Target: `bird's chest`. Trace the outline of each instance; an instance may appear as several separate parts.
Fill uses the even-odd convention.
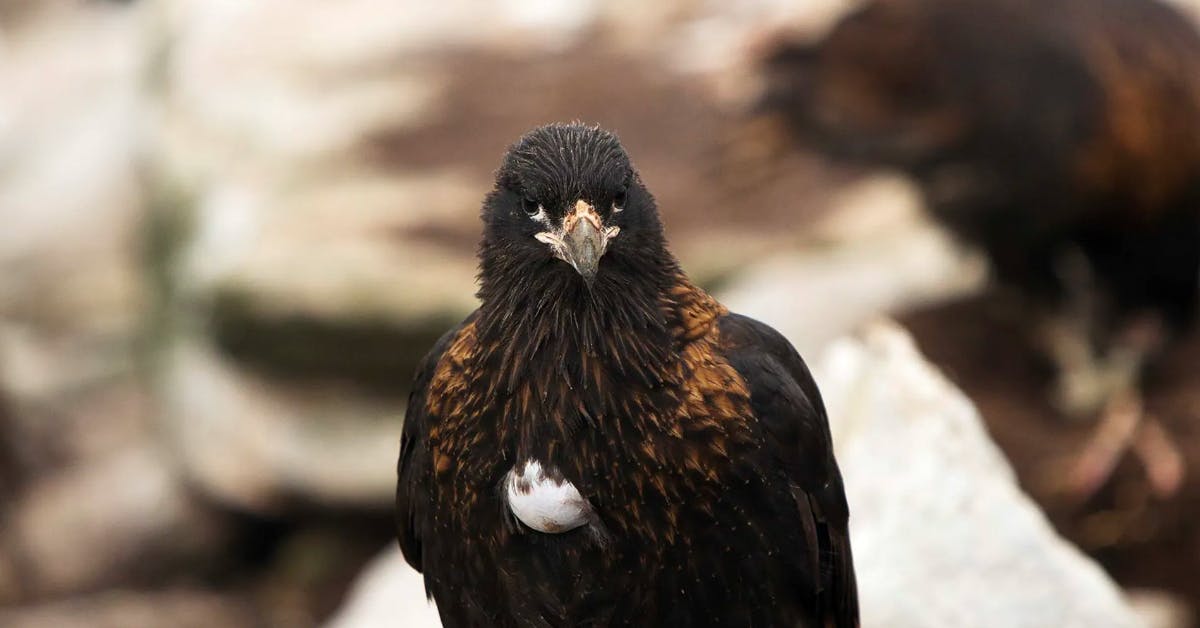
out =
[[[494,548],[531,543],[558,545],[659,546],[676,540],[685,521],[700,524],[725,500],[733,482],[740,481],[738,458],[758,445],[746,424],[749,397],[739,392],[724,372],[695,378],[671,391],[593,399],[583,395],[552,398],[548,404],[539,404],[539,396],[518,391],[506,399],[463,396],[466,406],[451,415],[464,419],[441,425],[431,439],[439,520],[452,528],[471,531],[483,543]]]
[[[461,590],[471,590],[481,608],[504,608],[516,614],[562,618],[562,625],[575,625],[581,617],[609,617],[602,625],[693,625],[669,613],[693,613],[690,600],[704,598],[706,588],[751,577],[736,571],[746,557],[779,555],[769,534],[752,519],[778,523],[789,498],[785,491],[763,499],[771,489],[756,461],[761,444],[750,419],[749,397],[740,379],[723,362],[698,357],[684,364],[689,377],[664,390],[591,397],[580,387],[561,397],[522,394],[522,388],[506,397],[469,392],[480,387],[466,386],[458,396],[442,396],[459,405],[444,413],[430,439],[434,491],[429,523],[438,539],[453,539],[439,546],[437,564],[448,566],[437,578],[461,583]],[[743,625],[715,620],[709,611],[696,610],[697,616],[721,625]],[[656,609],[663,617],[646,620],[645,609]]]

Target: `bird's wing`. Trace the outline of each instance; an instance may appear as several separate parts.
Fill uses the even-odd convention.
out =
[[[458,326],[443,335],[423,359],[417,368],[407,407],[400,444],[400,452],[397,467],[398,478],[396,498],[396,512],[397,534],[402,553],[409,564],[419,571],[423,569],[422,552],[423,524],[422,509],[426,508],[430,500],[428,484],[430,480],[428,472],[431,466],[428,448],[428,436],[431,420],[428,409],[429,387],[443,355],[460,333],[475,318],[473,314]]]
[[[820,601],[822,625],[842,628],[858,626],[858,602],[848,529],[848,510],[841,477],[834,456],[826,413],[818,388],[802,358],[785,338],[769,326],[744,316],[731,314],[720,320],[721,345],[726,357],[746,382],[751,395],[751,405],[763,432],[772,461],[784,468],[794,487],[800,523],[813,551],[809,559],[820,587],[817,597]]]

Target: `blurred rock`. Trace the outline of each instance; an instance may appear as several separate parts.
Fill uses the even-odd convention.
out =
[[[852,514],[851,524],[864,626],[903,628],[958,626],[988,627],[1045,626],[1092,628],[1140,626],[1139,621],[1113,584],[1097,565],[1057,535],[1036,505],[1018,489],[1012,470],[989,437],[973,405],[919,355],[910,337],[892,323],[870,325],[859,338],[841,339],[832,345],[814,370],[828,408]]]
[[[344,386],[281,383],[250,372],[225,359],[201,342],[181,340],[173,347],[163,385],[167,435],[192,482],[212,499],[258,513],[279,514],[291,506],[314,504],[331,508],[357,507],[375,510],[392,500],[403,403],[393,398],[378,399]]]
[[[1192,628],[1196,626],[1195,615],[1187,600],[1165,591],[1142,589],[1126,590],[1126,596],[1133,609],[1142,621],[1143,628]]]
[[[325,316],[384,315],[405,323],[412,314],[461,317],[471,305],[478,207],[503,148],[529,127],[558,118],[602,121],[623,131],[667,213],[688,218],[677,225],[705,227],[697,215],[725,211],[737,222],[687,242],[702,229],[673,231],[678,251],[707,251],[694,256],[710,275],[726,274],[762,250],[764,243],[791,243],[795,238],[764,225],[743,225],[739,211],[707,187],[720,124],[727,118],[697,87],[694,73],[683,79],[667,57],[691,58],[733,48],[716,45],[715,26],[734,23],[739,33],[772,16],[788,14],[792,22],[812,23],[843,8],[847,0],[825,0],[798,8],[772,0],[731,4],[705,1],[574,3],[449,1],[433,5],[387,4],[358,0],[328,6],[271,0],[250,5],[187,0],[160,0],[157,27],[163,48],[162,124],[155,135],[163,169],[196,197],[195,230],[181,281],[230,290],[259,308]],[[383,164],[365,147],[379,143],[400,157]],[[772,200],[761,212],[785,212]]]
[[[208,294],[216,305],[238,302],[245,314],[266,320],[297,314],[327,321],[387,320],[404,329],[458,321],[474,307],[474,245],[479,229],[476,209],[489,185],[450,174],[432,174],[422,177],[348,177],[301,186],[289,192],[219,189],[204,199],[198,207],[194,238],[185,250],[180,279],[184,291],[203,301]]]
[[[462,50],[485,50],[496,56],[551,54],[580,43],[602,25],[619,22],[642,29],[662,29],[664,20],[676,21],[684,3],[671,3],[668,10],[647,8],[638,3],[490,3],[460,0],[430,4],[381,4],[367,0],[353,0],[328,6],[272,0],[251,5],[190,0],[163,0],[160,27],[170,48],[166,138],[170,154],[183,169],[223,177],[240,173],[302,181],[310,175],[330,175],[312,165],[335,165],[358,140],[376,127],[410,127],[425,122],[445,103],[438,100],[449,79],[447,61]],[[614,46],[614,38],[604,37],[606,47]]]
[[[141,145],[141,23],[138,13],[102,3],[46,2],[29,9],[27,18],[3,26],[0,107],[0,260],[0,389],[11,399],[11,432],[23,444],[18,452],[19,466],[56,464],[99,449],[97,440],[122,443],[141,434],[135,424],[137,412],[94,412],[100,406],[114,411],[136,396],[132,355],[146,303],[139,248],[142,202],[136,159]],[[86,429],[77,422],[86,416]]]
[[[710,0],[697,3],[690,13],[690,19],[675,40],[670,41],[670,56],[678,69],[719,76],[740,69],[745,76],[746,64],[752,62],[756,47],[763,39],[773,37],[784,31],[799,37],[815,39],[831,27],[836,20],[859,4],[862,0],[811,0],[804,2],[765,0],[731,3]]]
[[[28,484],[21,498],[9,505],[0,535],[5,551],[0,558],[18,586],[4,592],[7,597],[38,598],[100,588],[117,584],[146,584],[182,565],[204,563],[208,554],[218,551],[224,533],[217,519],[192,498],[158,451],[129,450],[112,453],[104,460],[67,469]]]
[[[117,591],[34,606],[0,609],[0,624],[8,628],[162,628],[167,625],[173,628],[252,628],[259,625],[254,615],[244,601],[208,592],[184,590],[171,590],[158,592]]]
[[[97,3],[55,3],[54,19],[38,20],[22,29],[5,32],[4,63],[0,65],[0,83],[6,85],[0,100],[0,214],[5,227],[0,233],[0,312],[7,319],[29,320],[46,327],[104,333],[125,330],[137,316],[142,297],[136,245],[140,200],[134,160],[140,143],[139,110],[141,58],[140,22],[133,13]]]
[[[1196,0],[1166,0],[1167,3],[1175,6],[1181,10],[1190,17],[1200,23],[1200,1]]]
[[[336,9],[268,2],[253,7],[167,0],[161,15],[169,80],[162,91],[161,174],[191,202],[165,211],[179,213],[185,235],[168,257],[175,261],[169,289],[174,319],[162,351],[164,370],[157,387],[164,402],[166,432],[191,480],[210,497],[243,510],[279,515],[300,504],[375,509],[390,503],[400,420],[409,373],[432,341],[474,307],[474,245],[479,197],[487,185],[453,169],[383,173],[354,151],[363,137],[379,127],[403,128],[417,123],[434,101],[441,81],[429,73],[430,60],[396,61],[435,44],[411,35],[413,9],[354,2]],[[429,30],[460,14],[449,5],[432,13]],[[262,38],[270,31],[289,35]]]
[[[986,263],[977,255],[963,250],[923,216],[915,188],[904,179],[881,176],[867,179],[841,192],[826,219],[813,228],[812,238],[818,242],[804,251],[780,256],[748,268],[719,292],[720,299],[732,310],[762,320],[785,334],[803,355],[816,355],[829,341],[884,313],[893,313],[922,304],[976,291],[984,285],[987,276]]]
[[[397,547],[393,545],[372,562],[359,578],[351,591],[343,608],[325,624],[325,628],[382,628],[388,626],[403,626],[407,628],[439,628],[441,624],[435,605],[425,597],[423,577],[405,562]]]
[[[0,10],[19,19],[3,22],[0,109],[0,239],[0,394],[10,409],[0,430],[7,440],[13,477],[0,504],[0,600],[61,595],[125,583],[145,583],[186,565],[189,569],[220,555],[221,527],[185,488],[155,436],[154,404],[142,379],[144,328],[153,299],[143,261],[145,195],[142,165],[147,143],[146,125],[153,121],[145,102],[145,77],[154,59],[147,51],[144,2],[7,2]]]
[[[115,449],[147,441],[149,428],[150,402],[145,386],[137,382],[129,335],[110,336],[85,333],[57,333],[34,324],[7,323],[0,317],[0,396],[5,396],[9,412],[2,430],[15,446],[10,448],[14,474],[24,477],[53,472],[64,465],[81,465],[106,456]]]

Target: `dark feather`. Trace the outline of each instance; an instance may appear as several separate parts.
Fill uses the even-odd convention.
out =
[[[1096,313],[1114,322],[1096,335],[1116,335],[1125,321],[1152,311],[1178,329],[1194,323],[1200,291],[1200,40],[1192,21],[1167,4],[1156,0],[874,0],[845,17],[818,44],[783,43],[766,62],[767,90],[760,109],[778,115],[802,142],[834,157],[903,169],[921,185],[933,217],[959,237],[987,252],[998,277],[1047,310],[1061,309],[1072,288],[1058,270],[1065,256],[1084,254],[1109,311]]]
[[[785,338],[769,326],[744,316],[732,314],[721,319],[720,330],[726,356],[748,385],[754,414],[767,435],[768,450],[793,483],[801,521],[812,547],[820,548],[812,556],[819,577],[816,583],[820,607],[818,612],[823,625],[842,627],[857,626],[857,595],[848,530],[848,510],[841,477],[834,458],[826,413],[816,384],[802,358]]]
[[[425,470],[429,465],[427,434],[429,428],[427,406],[429,385],[434,375],[435,369],[449,345],[465,325],[472,324],[473,315],[458,326],[442,335],[418,366],[409,398],[400,445],[396,507],[398,537],[402,552],[407,562],[420,572],[423,568],[422,539],[425,533],[421,526],[425,514],[422,510],[430,498],[424,487],[428,480]]]

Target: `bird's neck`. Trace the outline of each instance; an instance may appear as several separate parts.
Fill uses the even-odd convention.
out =
[[[687,371],[683,357],[713,328],[724,311],[717,302],[692,284],[676,266],[661,283],[635,282],[621,290],[597,291],[595,285],[590,295],[545,299],[513,287],[505,300],[491,304],[485,298],[476,325],[485,375],[487,396],[502,408],[493,427],[514,456],[534,458],[548,464],[571,466],[571,457],[598,446],[594,439],[604,439],[604,434],[641,433],[665,428],[658,423],[679,400],[670,392],[679,390]]]
[[[531,274],[490,285],[485,275],[479,294],[483,302],[477,325],[484,345],[495,347],[492,362],[499,394],[511,393],[522,380],[563,383],[568,390],[584,391],[610,384],[641,389],[655,389],[676,376],[679,352],[686,344],[705,334],[724,310],[708,295],[693,284],[671,259],[667,264],[628,277],[600,275],[591,287],[569,274]]]

